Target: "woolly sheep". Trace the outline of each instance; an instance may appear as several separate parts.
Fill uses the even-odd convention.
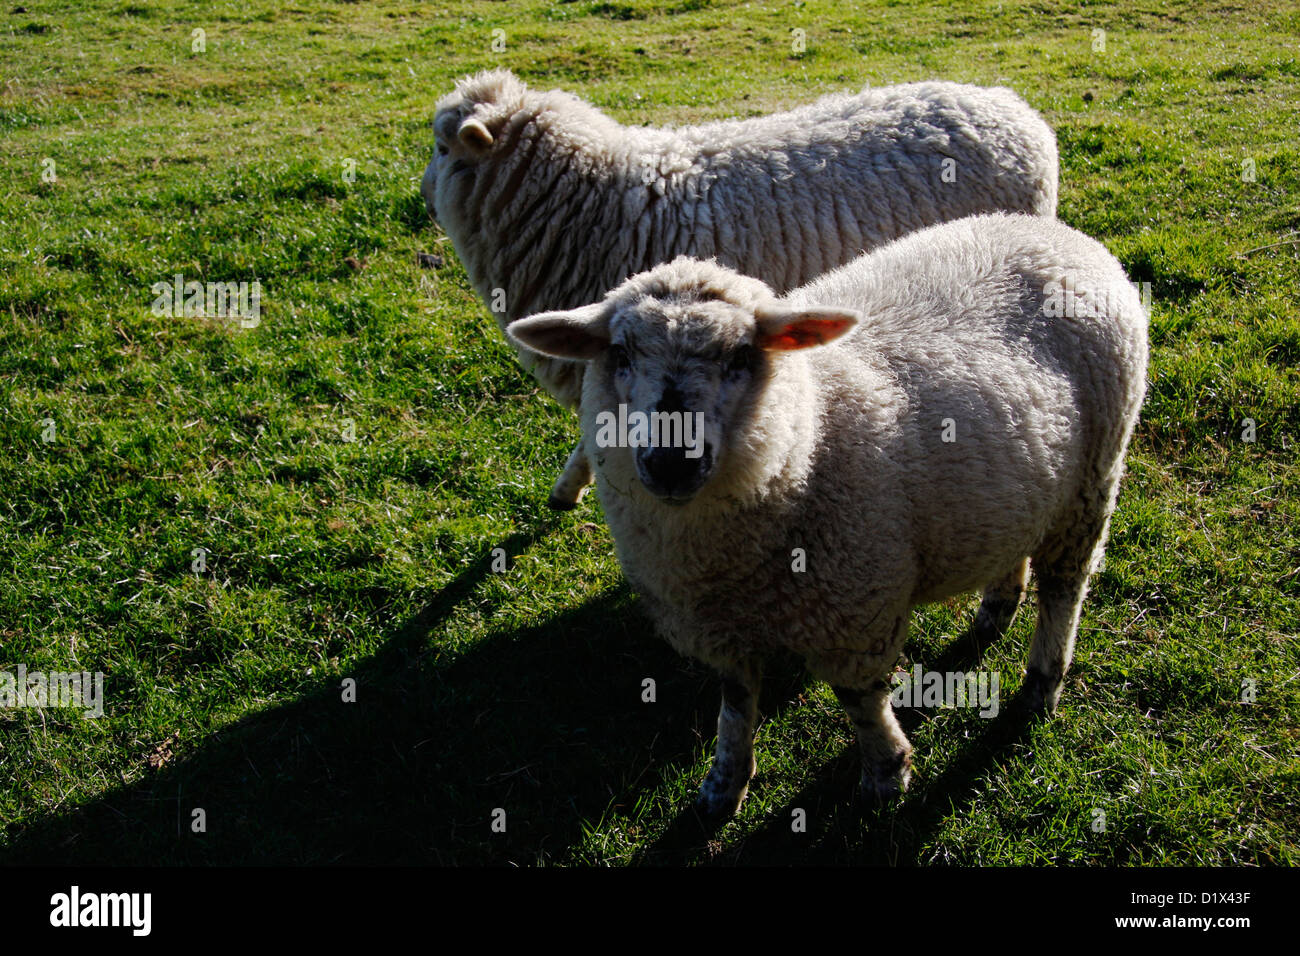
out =
[[[502,329],[519,316],[591,303],[628,276],[683,254],[716,260],[785,292],[885,242],[932,224],[982,212],[1006,211],[1055,216],[1059,165],[1054,133],[1012,90],[934,81],[828,96],[800,109],[770,116],[674,129],[625,127],[570,93],[531,90],[506,70],[466,78],[438,104],[434,124],[437,146],[421,186],[429,212],[451,238],[477,292],[492,309]],[[581,365],[520,351],[520,360],[561,403],[575,407],[581,394]],[[590,466],[575,449],[550,498],[553,508],[572,508],[590,480]]]
[[[754,772],[753,737],[761,656],[778,646],[800,653],[815,676],[829,681],[855,727],[863,761],[862,787],[880,797],[907,787],[911,748],[893,715],[887,679],[903,646],[910,607],[985,587],[975,626],[991,638],[1006,628],[1024,595],[1030,559],[1038,582],[1038,617],[1021,698],[1030,711],[1054,712],[1071,656],[1087,579],[1102,551],[1129,440],[1144,396],[1147,355],[1146,318],[1136,291],[1104,246],[1053,220],[994,214],[938,225],[895,242],[778,299],[765,284],[712,263],[682,258],[628,280],[597,304],[520,319],[508,331],[520,344],[549,355],[588,362],[580,410],[585,445],[621,565],[667,639],[681,652],[711,664],[723,679],[716,758],[699,797],[708,814],[735,812]],[[608,425],[620,403],[628,419],[636,411],[661,417],[660,447],[622,447]],[[669,426],[672,412],[704,416],[692,445]]]

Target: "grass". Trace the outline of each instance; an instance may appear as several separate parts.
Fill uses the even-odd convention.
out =
[[[0,22],[0,461],[0,669],[103,671],[108,713],[94,721],[67,710],[0,709],[0,859],[8,862],[211,863],[435,862],[569,865],[680,862],[1224,865],[1296,864],[1300,757],[1300,323],[1300,148],[1293,123],[1300,94],[1300,14],[1287,2],[912,3],[544,2],[213,4],[90,2],[71,6],[28,0]],[[912,792],[885,809],[859,804],[850,729],[828,690],[783,661],[766,684],[755,783],[740,816],[713,834],[695,832],[688,804],[711,752],[717,683],[655,639],[623,582],[595,500],[561,518],[542,505],[577,428],[519,369],[417,194],[435,101],[460,74],[505,65],[536,86],[567,86],[630,124],[753,115],[851,87],[933,78],[1012,85],[1056,127],[1062,152],[1062,219],[1105,242],[1152,295],[1152,379],[1102,574],[1095,579],[1058,719],[1026,728],[950,708],[903,714],[918,760]],[[262,283],[259,326],[152,314],[153,282],[187,279]],[[907,655],[914,662],[974,667],[961,634],[975,598],[917,612]],[[983,656],[1008,698],[1017,687],[1033,619],[1032,598],[1006,638]],[[418,252],[442,256],[441,268],[420,268]],[[342,702],[344,678],[356,680],[356,703]],[[656,702],[641,701],[644,678],[656,680]]]

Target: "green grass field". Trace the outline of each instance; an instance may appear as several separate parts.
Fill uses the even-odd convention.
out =
[[[713,0],[570,2],[179,3],[23,0],[0,10],[0,671],[103,671],[107,714],[95,721],[65,709],[0,709],[0,861],[82,863],[766,863],[1264,865],[1300,862],[1300,293],[1300,12],[1289,0],[858,4]],[[595,497],[567,516],[547,513],[543,502],[578,428],[519,368],[416,191],[431,150],[433,105],[461,74],[507,66],[535,87],[567,87],[630,124],[756,115],[838,90],[931,78],[1013,86],[1055,126],[1061,149],[1061,219],[1103,241],[1152,293],[1152,378],[1102,573],[1095,577],[1058,719],[1025,727],[951,708],[902,715],[918,759],[911,793],[883,810],[856,799],[857,750],[831,692],[785,661],[769,670],[758,737],[758,775],[740,816],[715,832],[699,832],[688,804],[712,752],[717,681],[657,640],[622,580]],[[154,315],[152,285],[185,279],[261,282],[261,324]],[[978,606],[977,597],[917,612],[907,655],[928,668],[976,666],[960,635]],[[1000,672],[1005,699],[1017,689],[1035,614],[1032,596],[1010,632],[977,666]],[[645,677],[657,681],[657,702],[640,699]]]

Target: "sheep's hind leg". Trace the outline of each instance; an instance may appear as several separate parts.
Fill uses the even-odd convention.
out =
[[[912,748],[897,721],[891,707],[889,686],[879,679],[868,690],[831,685],[833,690],[853,723],[862,758],[861,786],[864,794],[881,800],[890,798],[906,790],[910,780]]]
[[[1029,571],[1029,558],[1024,558],[1006,575],[985,589],[981,604],[972,627],[972,636],[979,647],[984,648],[995,642],[1006,632],[1026,594]]]
[[[712,818],[722,818],[734,814],[747,795],[748,785],[756,770],[753,749],[754,734],[758,711],[759,672],[756,664],[748,663],[723,676],[721,705],[718,720],[718,738],[714,762],[701,787],[696,806],[701,813]]]
[[[1053,715],[1057,708],[1065,674],[1072,659],[1074,644],[1086,583],[1086,575],[1059,577],[1040,572],[1038,576],[1038,620],[1020,695],[1024,706],[1030,713]]]
[[[1086,594],[1088,577],[1105,542],[1110,509],[1113,505],[1113,491],[1109,499],[1104,498],[1091,516],[1083,521],[1071,536],[1043,561],[1035,557],[1034,564],[1038,585],[1038,618],[1020,696],[1021,704],[1031,713],[1052,715],[1057,708],[1064,678],[1072,659],[1082,604]]]
[[[547,502],[550,508],[561,511],[574,509],[592,480],[592,469],[583,449],[583,445],[580,440],[568,457],[563,471],[553,487]]]

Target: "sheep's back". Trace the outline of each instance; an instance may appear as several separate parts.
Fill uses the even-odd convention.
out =
[[[1147,321],[1135,290],[1114,258],[1099,244],[1060,224],[1024,217],[995,216],[938,227],[901,240],[798,291],[790,301],[858,308],[866,317],[859,332],[826,349],[821,369],[832,421],[826,429],[827,440],[842,446],[825,456],[834,462],[855,454],[858,408],[882,373],[903,398],[886,454],[900,467],[919,569],[914,598],[920,602],[983,586],[989,563],[1011,566],[1066,522],[1080,494],[1092,487],[1108,486],[1132,429],[1145,387]],[[1045,292],[1067,276],[1078,297],[1073,316],[1044,313]],[[867,477],[864,502],[886,492]]]
[[[1057,155],[1054,135],[1038,115],[1011,90],[946,83],[922,83],[868,90],[854,96],[832,95],[802,109],[753,119],[725,121],[679,130],[677,153],[697,152],[700,172],[679,182],[672,203],[682,207],[693,248],[675,250],[660,244],[654,251],[661,261],[682,251],[699,257],[716,256],[723,264],[766,281],[778,292],[788,291],[880,245],[927,226],[976,214],[1001,211],[1054,216],[1057,191]],[[698,234],[691,229],[703,220],[691,207],[702,195],[707,201],[710,228]]]

